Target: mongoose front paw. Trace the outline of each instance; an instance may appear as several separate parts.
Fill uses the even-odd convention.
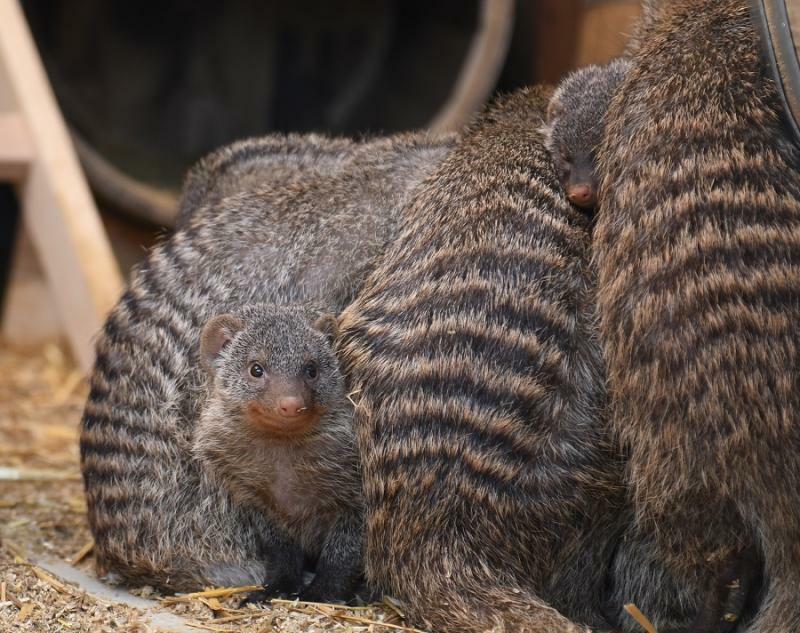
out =
[[[238,608],[241,608],[247,605],[252,604],[258,605],[269,601],[276,598],[285,599],[295,599],[298,595],[297,587],[290,587],[288,583],[284,582],[278,584],[268,585],[266,584],[262,586],[262,589],[248,593],[244,599],[239,603]]]
[[[360,585],[359,579],[346,576],[333,577],[323,573],[318,573],[310,583],[299,592],[299,600],[307,602],[318,602],[343,604],[356,598],[356,591]]]

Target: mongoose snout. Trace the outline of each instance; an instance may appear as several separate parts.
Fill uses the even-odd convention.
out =
[[[594,207],[596,203],[596,187],[593,182],[586,183],[580,178],[578,184],[569,183],[566,190],[569,201],[573,204],[584,209],[589,209]]]
[[[276,438],[300,437],[310,432],[319,420],[320,412],[315,408],[311,409],[297,404],[288,405],[279,403],[276,407],[262,401],[255,401],[247,404],[244,409],[244,417],[252,427],[260,430]],[[301,403],[302,399],[292,396],[287,396],[280,402],[292,401],[296,403]]]
[[[303,412],[307,412],[309,408],[302,397],[291,395],[287,395],[279,399],[277,409],[282,417],[291,418],[300,416]]]

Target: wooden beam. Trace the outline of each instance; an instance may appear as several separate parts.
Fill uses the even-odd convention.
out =
[[[568,72],[573,68],[576,45],[584,3],[584,0],[537,0],[535,18],[534,63],[534,82],[556,84]]]
[[[0,180],[15,183],[20,182],[26,174],[34,156],[34,151],[32,141],[23,117],[17,112],[0,112]]]
[[[2,323],[0,330],[3,340],[17,347],[26,348],[39,346],[48,341],[63,341],[64,329],[57,312],[52,293],[43,274],[37,255],[25,230],[19,227],[14,245],[10,272],[2,309]]]
[[[80,168],[65,125],[23,14],[17,0],[0,0],[0,61],[8,78],[17,110],[25,119],[34,151],[34,158],[20,191],[24,224],[30,236],[51,289],[72,350],[82,367],[88,370],[93,362],[92,338],[100,328],[106,314],[122,290],[122,279],[92,198]]]
[[[641,13],[641,4],[639,0],[606,0],[605,2],[593,3],[587,8],[582,17],[575,56],[575,66],[580,67],[591,64],[604,64],[623,53],[629,38]]]

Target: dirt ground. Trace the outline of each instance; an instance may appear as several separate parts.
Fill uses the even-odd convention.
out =
[[[261,607],[237,608],[242,592],[237,589],[166,598],[147,588],[129,591],[99,583],[94,574],[89,531],[79,469],[78,424],[87,390],[86,382],[58,346],[51,345],[25,353],[0,345],[0,632],[18,631],[104,633],[108,632],[161,633],[181,631],[210,631],[243,633],[349,631],[415,631],[403,623],[401,609],[391,603],[354,608],[282,601]]]

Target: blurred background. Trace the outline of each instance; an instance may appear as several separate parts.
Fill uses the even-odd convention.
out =
[[[508,3],[485,0],[308,0],[278,1],[144,0],[130,4],[100,0],[21,0],[24,11],[124,275],[171,223],[184,172],[202,155],[235,139],[277,131],[320,132],[336,135],[376,135],[411,129],[456,127],[494,93],[538,82],[556,83],[567,71],[591,63],[601,63],[621,53],[640,8],[637,0],[520,0]],[[22,295],[42,324],[31,323],[27,316],[18,328],[5,317],[4,334],[18,342],[41,338],[41,330],[57,327],[36,261],[19,230],[19,213],[12,187],[0,185],[0,299]]]

